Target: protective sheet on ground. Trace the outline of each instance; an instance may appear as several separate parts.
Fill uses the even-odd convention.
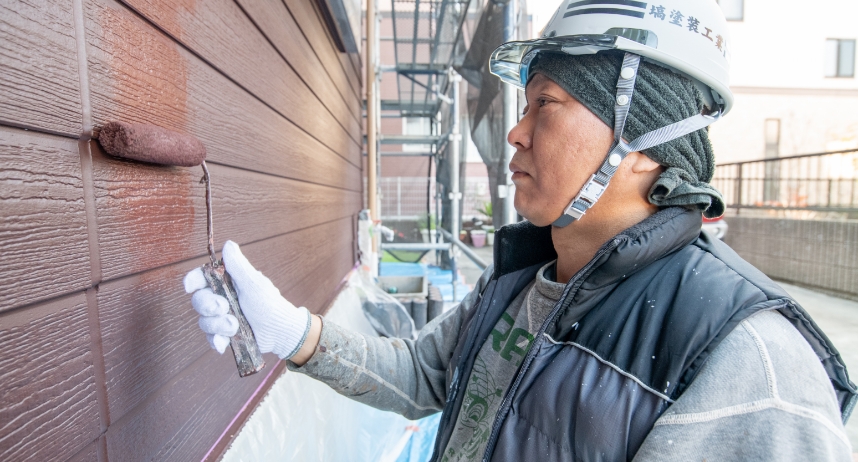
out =
[[[380,411],[337,394],[325,384],[298,373],[286,372],[275,383],[250,418],[223,457],[224,462],[289,460],[304,461],[425,461],[431,454],[431,442],[427,445],[424,440],[428,438],[434,441],[435,429],[393,413]],[[375,335],[375,331],[362,312],[359,295],[347,287],[337,298],[325,319],[363,333]],[[407,447],[408,456],[403,459],[399,457]],[[424,446],[428,448],[428,454],[421,455]],[[415,432],[415,427],[426,430]]]

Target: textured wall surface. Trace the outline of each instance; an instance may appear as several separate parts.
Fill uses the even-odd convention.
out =
[[[815,288],[858,301],[858,221],[824,221],[732,216],[727,218],[729,226],[725,241],[745,259],[772,278],[811,288]]]
[[[312,1],[304,0],[120,0],[0,0],[0,258],[0,460],[102,461],[201,460],[215,444],[269,372],[239,380],[231,352],[221,356],[209,349],[181,285],[183,274],[207,261],[205,203],[201,169],[146,165],[109,158],[92,138],[110,120],[150,123],[196,136],[206,145],[213,186],[216,248],[228,238],[240,243],[249,260],[273,280],[287,298],[316,312],[323,310],[354,263],[354,223],[362,202],[360,56],[339,54]],[[276,357],[265,358],[271,368]]]

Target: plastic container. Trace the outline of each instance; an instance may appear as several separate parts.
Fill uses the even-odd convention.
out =
[[[472,243],[475,248],[480,248],[486,245],[486,232],[482,230],[471,230],[470,233]]]
[[[426,298],[420,299],[413,299],[411,303],[412,311],[412,318],[414,322],[415,328],[418,331],[424,327],[427,322],[427,312],[428,302]]]
[[[432,230],[426,229],[421,229],[420,231],[423,243],[437,242],[437,230],[433,229]]]
[[[439,288],[431,284],[430,283],[428,290],[429,290],[427,312],[427,322],[432,321],[435,317],[440,316],[443,312],[444,301]]]
[[[489,225],[485,225],[481,228],[487,233],[486,236],[486,245],[491,246],[493,246],[494,242],[495,229],[493,226]]]
[[[427,278],[422,276],[378,276],[378,285],[387,293],[398,299],[407,299],[418,298],[425,299],[429,293],[427,288],[428,282]]]

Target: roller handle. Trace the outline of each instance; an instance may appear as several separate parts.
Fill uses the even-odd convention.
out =
[[[229,340],[233,352],[240,377],[245,377],[253,374],[264,368],[265,364],[252,330],[240,307],[237,295],[230,277],[221,261],[217,261],[215,265],[207,264],[201,268],[210,287],[215,294],[220,295],[227,299],[229,306],[229,314],[233,315],[238,320],[239,326],[238,332]]]

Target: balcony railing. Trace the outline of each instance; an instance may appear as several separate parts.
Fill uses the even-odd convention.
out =
[[[824,212],[858,212],[858,149],[810,154],[717,165],[712,183],[723,195],[728,209],[756,209],[779,210],[806,210]]]
[[[427,198],[431,198],[428,204],[429,208],[428,213],[436,214],[436,204],[434,199],[436,191],[436,185],[435,178],[419,177],[380,177],[379,182],[381,201],[381,210],[383,219],[391,220],[414,219],[427,214]],[[487,177],[467,177],[464,183],[463,196],[461,205],[462,215],[465,220],[480,214],[480,210],[490,201],[489,183]]]

